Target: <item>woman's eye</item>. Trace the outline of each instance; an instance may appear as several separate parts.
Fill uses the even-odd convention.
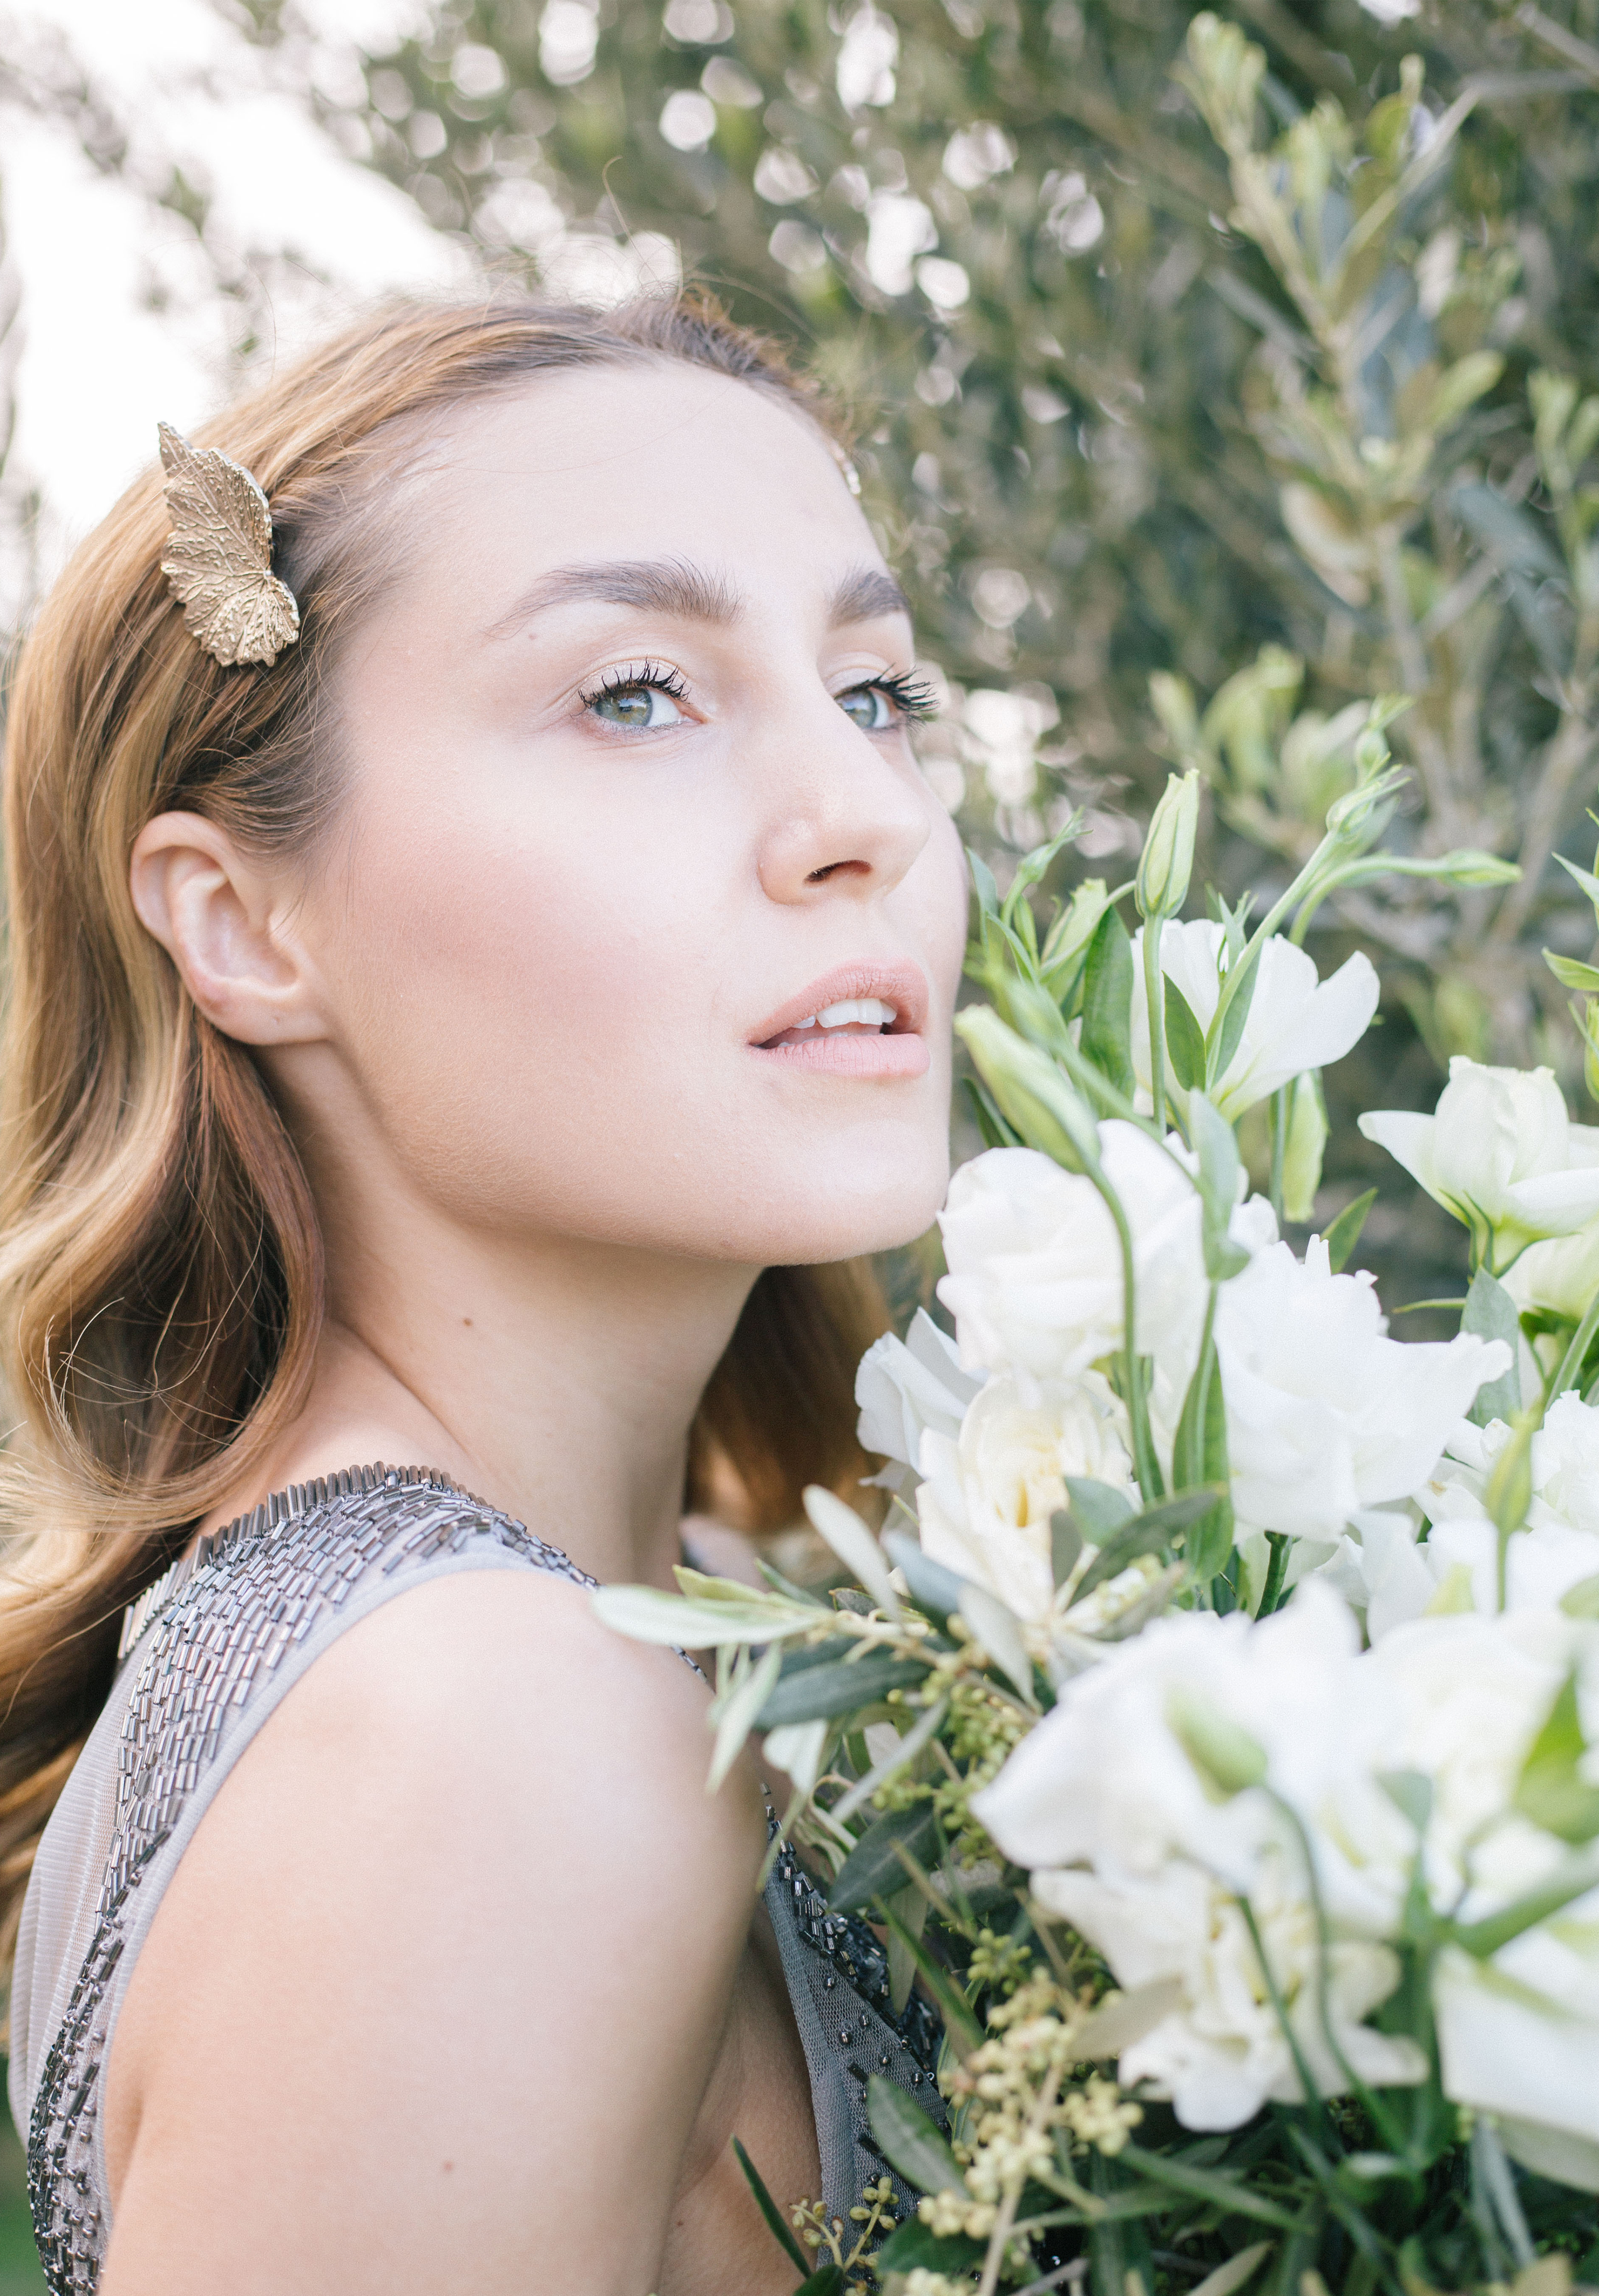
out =
[[[588,706],[601,719],[631,730],[654,730],[680,722],[682,714],[673,695],[656,685],[639,683],[615,686],[594,697]]]
[[[895,721],[889,697],[881,688],[871,685],[864,685],[848,690],[837,697],[840,706],[853,723],[862,730],[870,733],[886,729]]]

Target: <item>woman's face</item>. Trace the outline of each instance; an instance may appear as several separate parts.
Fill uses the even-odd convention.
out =
[[[751,1265],[827,1260],[909,1239],[929,1225],[946,1186],[950,1022],[964,939],[966,892],[955,832],[914,766],[897,686],[913,669],[910,622],[868,527],[826,446],[802,418],[750,387],[691,368],[655,365],[556,375],[465,413],[427,455],[432,475],[407,481],[410,568],[350,651],[338,693],[351,791],[295,921],[316,972],[324,1039],[267,1055],[299,1128],[330,1138],[340,1103],[357,1103],[410,1189],[473,1229],[568,1234]]]

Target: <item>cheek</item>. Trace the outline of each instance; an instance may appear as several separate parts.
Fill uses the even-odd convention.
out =
[[[695,1015],[714,1003],[718,977],[714,908],[706,904],[704,840],[692,885],[669,823],[619,830],[595,819],[562,819],[570,808],[549,806],[536,832],[525,822],[489,824],[441,804],[406,823],[398,816],[364,823],[348,873],[346,906],[328,968],[343,1062],[396,1155],[427,1191],[479,1216],[502,1217],[519,1201],[532,1217],[572,1219],[604,1198],[608,1180],[636,1201],[640,1188],[627,1152],[658,1103],[667,1066]]]

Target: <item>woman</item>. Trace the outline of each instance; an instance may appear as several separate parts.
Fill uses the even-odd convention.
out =
[[[671,1582],[685,1498],[735,1478],[756,1521],[791,1516],[799,1484],[852,1473],[849,1374],[871,1324],[846,1261],[924,1230],[945,1188],[948,1027],[964,924],[957,843],[913,763],[910,626],[814,400],[772,352],[705,308],[653,301],[608,319],[516,302],[392,309],[353,329],[213,426],[227,464],[166,442],[172,485],[142,480],[81,551],[45,609],[15,681],[8,758],[12,951],[0,1324],[18,1435],[9,1464],[12,1551],[0,1642],[4,1877],[20,1915],[12,2082],[51,2284],[119,2296],[438,2291],[754,2296],[791,2285],[729,2149],[740,2136],[776,2197],[846,2207],[875,2166],[861,2141],[865,2065],[922,2080],[854,1948],[788,1866],[755,1901],[767,1832],[757,1776],[707,1797],[706,1685],[675,1656],[611,1637],[591,1615],[586,1578]],[[251,500],[247,472],[269,501],[277,593],[208,517]],[[272,661],[232,662],[230,582],[275,621]]]

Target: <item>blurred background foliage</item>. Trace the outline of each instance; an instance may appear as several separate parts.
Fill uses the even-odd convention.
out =
[[[1588,955],[1594,918],[1551,856],[1592,858],[1599,701],[1599,0],[1504,8],[1463,0],[1366,10],[1348,0],[1236,0],[1228,17],[1192,19],[1179,0],[458,0],[320,108],[346,149],[402,184],[440,231],[469,234],[491,266],[591,293],[684,268],[751,323],[790,337],[854,412],[868,510],[908,588],[950,703],[924,744],[933,782],[997,873],[1078,804],[1087,812],[1076,871],[1120,875],[1169,764],[1201,763],[1213,792],[1202,863],[1226,891],[1268,898],[1314,841],[1327,804],[1346,784],[1366,697],[1397,690],[1415,697],[1391,735],[1414,775],[1395,836],[1416,862],[1472,847],[1522,864],[1519,883],[1452,890],[1416,874],[1350,890],[1321,910],[1310,944],[1324,972],[1359,944],[1383,972],[1382,1025],[1327,1079],[1334,1127],[1322,1215],[1376,1177],[1389,1199],[1367,1234],[1398,1296],[1456,1288],[1456,1239],[1339,1119],[1350,1105],[1431,1104],[1450,1055],[1553,1064],[1579,1099],[1582,1046],[1540,947]],[[259,37],[278,36],[272,0],[258,0]]]

